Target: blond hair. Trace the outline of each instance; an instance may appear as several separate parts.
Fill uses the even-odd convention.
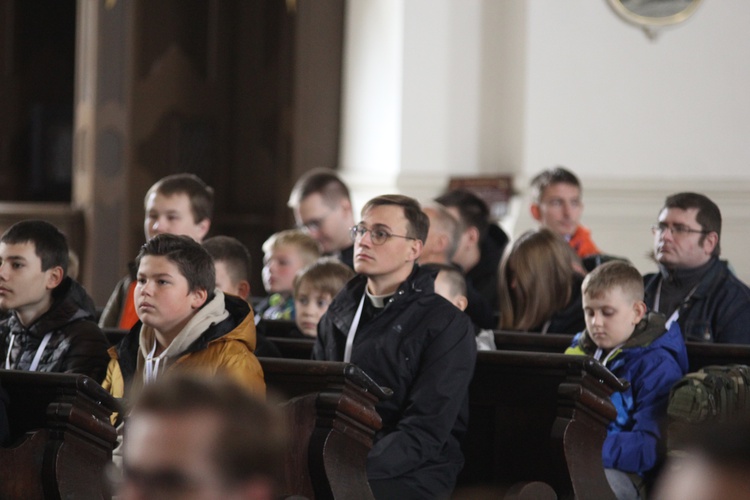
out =
[[[329,294],[333,298],[355,274],[352,269],[334,258],[330,257],[325,257],[320,259],[298,272],[294,280],[294,287],[293,292],[295,297],[297,296],[300,288],[304,283],[317,291]]]
[[[624,293],[635,301],[642,301],[644,297],[644,289],[643,278],[637,269],[631,264],[624,261],[618,260],[608,262],[599,266],[586,276],[582,285],[582,293],[586,296],[592,298],[599,298],[618,286]]]
[[[283,246],[294,246],[300,254],[305,266],[309,265],[316,261],[320,256],[320,247],[318,242],[308,234],[299,230],[285,230],[273,234],[264,242],[262,248],[264,253],[268,254],[277,249]]]

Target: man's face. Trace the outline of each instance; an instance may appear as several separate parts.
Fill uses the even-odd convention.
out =
[[[186,235],[198,242],[202,241],[209,229],[211,223],[207,218],[199,222],[195,222],[191,207],[189,196],[183,193],[179,193],[168,196],[155,192],[148,196],[145,205],[144,231],[147,240],[158,234]]]
[[[671,228],[684,228],[696,231],[701,231],[702,227],[697,221],[698,209],[692,208],[685,210],[677,208],[664,208],[658,218],[659,225],[668,229],[654,232],[654,255],[658,262],[670,268],[696,268],[708,262],[715,247],[715,233],[710,237],[697,232],[685,232],[677,234]]]
[[[353,225],[353,216],[350,202],[344,198],[340,200],[332,207],[326,204],[322,196],[318,193],[313,193],[303,199],[294,211],[296,224],[308,232],[313,238],[319,242],[324,253],[333,253],[347,248],[352,244],[348,233]]]
[[[124,482],[119,497],[124,500],[147,499],[207,499],[232,498],[233,492],[225,483],[213,459],[216,436],[221,425],[217,416],[206,411],[183,414],[136,414],[128,421],[127,438],[124,442]]]
[[[359,225],[368,230],[362,237],[357,237],[354,246],[354,268],[357,273],[363,274],[372,279],[382,279],[388,282],[390,277],[398,276],[411,271],[414,261],[419,257],[423,244],[418,240],[403,238],[407,235],[408,221],[404,215],[402,207],[393,205],[381,205],[372,208],[363,214],[363,218]],[[381,244],[373,244],[371,231],[379,231],[399,236],[389,238]]]
[[[15,244],[0,243],[0,308],[5,310],[14,309],[23,324],[28,325],[44,313],[51,305],[50,290],[59,284],[62,277],[62,268],[54,267],[46,271],[42,271],[41,259],[36,255],[34,243],[28,242]]]
[[[206,290],[189,291],[188,281],[181,273],[177,265],[164,256],[145,255],[140,261],[134,295],[137,315],[144,324],[153,328],[169,339],[173,339],[182,329],[206,300]]]
[[[621,287],[617,286],[605,292],[600,297],[592,297],[585,293],[583,295],[583,305],[586,327],[593,342],[600,348],[609,350],[623,343],[629,339],[638,323],[645,313],[645,304],[640,301],[635,301],[624,292]]]
[[[304,335],[312,337],[317,337],[317,326],[322,316],[327,310],[332,300],[331,294],[312,287],[309,283],[303,282],[298,288],[295,298],[295,321],[297,326]]]
[[[583,211],[583,206],[579,188],[573,185],[565,183],[558,183],[548,186],[541,195],[539,202],[532,205],[531,209],[533,217],[543,226],[564,237],[569,237],[576,231]]]

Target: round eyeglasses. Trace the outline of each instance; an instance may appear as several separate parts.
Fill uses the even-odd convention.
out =
[[[351,227],[350,233],[351,239],[354,242],[364,237],[365,233],[370,233],[370,238],[373,244],[377,245],[381,245],[393,237],[401,238],[411,240],[415,240],[416,238],[400,235],[393,234],[382,228],[374,228],[370,229],[361,224]]]

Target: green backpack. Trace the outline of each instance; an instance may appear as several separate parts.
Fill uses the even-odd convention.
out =
[[[673,386],[670,392],[667,414],[673,422],[681,422],[689,424],[696,424],[708,421],[724,422],[740,413],[747,411],[750,404],[750,366],[734,364],[723,366],[707,366],[696,372],[688,373]]]

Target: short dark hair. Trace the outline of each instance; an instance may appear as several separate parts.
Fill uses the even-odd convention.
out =
[[[69,263],[69,250],[66,237],[55,225],[43,220],[25,220],[16,223],[6,230],[0,238],[0,242],[8,244],[34,243],[35,253],[41,260],[42,272],[59,265],[63,270],[66,275]]]
[[[350,200],[350,192],[346,185],[333,170],[321,168],[316,168],[307,172],[300,177],[295,184],[291,192],[288,202],[288,206],[293,209],[298,207],[302,200],[315,193],[320,194],[323,200],[329,207],[333,207],[342,199]]]
[[[151,384],[146,385],[136,402],[132,414],[134,418],[142,414],[184,416],[192,412],[206,412],[215,415],[220,421],[219,431],[215,439],[212,453],[216,468],[228,484],[237,484],[259,476],[271,479],[279,477],[278,471],[283,469],[283,460],[288,438],[285,422],[277,408],[257,398],[235,382],[220,376],[210,378],[176,372],[168,374]]]
[[[188,196],[194,221],[196,224],[206,219],[211,220],[213,215],[214,195],[213,189],[197,176],[189,173],[179,173],[164,177],[156,182],[148,191],[144,199],[144,205],[152,194],[157,193],[168,197],[178,194],[184,194]]]
[[[209,238],[201,244],[211,256],[214,262],[223,262],[231,279],[234,284],[238,283],[243,280],[250,281],[251,260],[251,256],[246,246],[235,238],[228,236],[220,235]]]
[[[362,215],[377,206],[398,206],[402,208],[404,215],[407,220],[407,236],[414,238],[423,242],[425,241],[429,230],[429,218],[422,210],[419,202],[412,198],[403,195],[393,194],[388,194],[375,197],[366,203],[361,212]]]
[[[155,236],[143,245],[136,259],[136,268],[140,267],[141,260],[146,256],[163,256],[176,265],[180,273],[187,279],[190,292],[202,289],[207,291],[207,304],[214,296],[214,291],[216,284],[215,269],[212,257],[201,245],[188,236],[168,234],[160,234]]]
[[[459,221],[462,226],[462,232],[467,227],[476,227],[479,233],[480,241],[484,241],[488,232],[489,224],[489,209],[486,203],[477,195],[467,190],[459,189],[449,191],[435,199],[436,202],[446,207],[453,207],[457,209],[460,215],[461,220]]]
[[[331,257],[325,257],[319,259],[314,263],[299,271],[295,277],[293,291],[295,298],[302,284],[307,284],[314,289],[334,297],[355,274],[352,269],[335,258]]]
[[[556,184],[568,184],[576,187],[580,190],[582,189],[580,181],[576,175],[569,170],[561,166],[557,166],[542,171],[531,180],[532,198],[535,203],[539,203],[545,190],[549,187]]]
[[[720,254],[720,244],[722,221],[722,217],[719,207],[709,198],[702,194],[691,192],[682,192],[668,196],[660,212],[661,213],[664,209],[675,208],[683,210],[693,209],[697,209],[696,221],[700,224],[703,231],[717,233],[718,239],[712,255],[718,257]],[[701,236],[700,243],[702,244],[707,234]]]
[[[449,236],[450,241],[445,253],[445,257],[447,261],[451,261],[456,254],[460,241],[462,225],[442,204],[436,202],[428,205],[423,206],[423,210],[428,209],[434,210],[436,216],[435,219],[436,224],[431,224],[430,228],[442,230]]]

